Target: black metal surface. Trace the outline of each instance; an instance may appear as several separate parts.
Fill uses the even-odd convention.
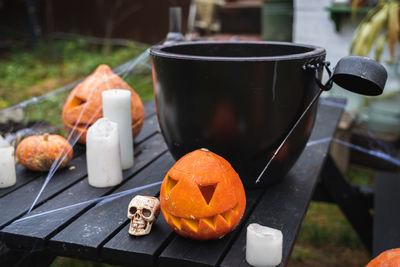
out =
[[[304,64],[311,60],[323,61],[326,52],[321,48],[286,43],[258,42],[247,42],[201,43],[184,43],[153,47],[151,50],[156,103],[160,127],[169,149],[176,160],[185,154],[199,148],[205,147],[227,159],[239,174],[246,187],[254,186],[256,180],[266,163],[319,90],[314,80],[314,72],[303,69]],[[281,180],[296,160],[302,151],[313,127],[317,107],[313,106],[301,121],[263,177],[258,185],[267,185]]]
[[[333,72],[332,79],[338,85],[350,91],[365,95],[373,96],[380,95],[383,91],[387,77],[387,73],[384,67],[376,61],[365,57],[355,56],[348,56],[339,60]]]

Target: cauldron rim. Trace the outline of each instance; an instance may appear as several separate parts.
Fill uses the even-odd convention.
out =
[[[150,48],[150,55],[155,56],[164,57],[173,59],[184,60],[216,61],[236,61],[240,62],[245,61],[280,61],[302,59],[313,58],[319,56],[325,55],[326,53],[325,49],[321,47],[305,44],[286,42],[262,41],[197,41],[195,42],[180,42],[163,45],[155,45]],[[178,47],[198,45],[233,45],[270,45],[292,47],[309,49],[311,50],[303,53],[297,53],[275,56],[265,56],[243,57],[233,57],[211,56],[201,56],[170,52],[164,50],[173,47]]]

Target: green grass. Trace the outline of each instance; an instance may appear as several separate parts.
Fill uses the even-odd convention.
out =
[[[39,42],[37,46],[33,49],[29,49],[19,46],[12,47],[7,52],[0,55],[0,109],[10,106],[32,97],[40,95],[46,92],[51,91],[68,83],[84,77],[91,73],[100,64],[106,64],[115,67],[143,53],[146,47],[138,46],[133,42],[128,47],[120,48],[114,48],[110,55],[104,54],[102,47],[97,45],[93,45],[83,40],[65,41]],[[151,94],[149,88],[147,87],[140,92],[145,95],[144,98],[148,100]],[[150,80],[152,75],[145,75],[145,79]],[[136,78],[135,82],[140,78]]]
[[[51,265],[51,267],[108,267],[119,266],[117,265],[111,265],[99,262],[94,262],[85,260],[81,260],[63,257],[57,257],[53,262]]]
[[[98,65],[107,64],[113,68],[135,58],[144,52],[147,47],[138,46],[132,41],[128,47],[114,48],[110,55],[105,54],[101,46],[90,44],[82,39],[75,41],[64,41],[40,42],[33,50],[22,47],[11,47],[8,52],[0,54],[0,99],[0,110],[34,97],[56,89],[70,83],[84,78],[95,70]],[[24,121],[46,121],[54,126],[59,126],[59,133],[65,135],[64,127],[62,127],[61,113],[63,105],[70,91],[69,90],[51,96],[42,101],[27,105],[23,110],[24,114]],[[125,80],[141,97],[144,103],[150,101],[153,97],[152,77],[149,69],[137,68],[135,72],[126,74]]]
[[[362,266],[366,264],[369,259],[369,256],[358,236],[337,205],[333,204],[318,202],[311,202],[305,218],[302,225],[297,241],[292,254],[289,266]],[[350,183],[372,186],[374,182],[372,170],[356,166],[351,165],[346,175],[347,178]],[[349,254],[353,254],[351,259],[348,258]]]

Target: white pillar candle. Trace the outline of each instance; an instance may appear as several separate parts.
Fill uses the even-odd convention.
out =
[[[10,146],[6,147],[0,147],[0,188],[10,187],[16,183],[16,176],[14,158],[14,148]]]
[[[281,263],[282,257],[282,250],[283,236],[281,231],[254,223],[247,226],[246,249],[246,260],[250,265],[255,266],[275,266]]]
[[[132,167],[134,163],[133,150],[132,129],[131,100],[131,92],[128,90],[116,89],[111,90],[107,90],[102,93],[103,112],[103,116],[114,122],[116,122],[118,125],[120,140],[121,163],[124,170]]]
[[[120,152],[118,128],[117,124],[105,118],[101,118],[94,123],[87,131],[86,144],[87,167],[88,171],[88,181],[91,186],[96,187],[107,187],[119,184],[122,180],[122,172],[120,156]]]

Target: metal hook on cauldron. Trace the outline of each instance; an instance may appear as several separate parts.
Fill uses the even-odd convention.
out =
[[[369,96],[376,96],[382,94],[387,78],[387,73],[384,67],[377,62],[369,58],[357,56],[348,56],[339,60],[332,73],[329,68],[330,62],[319,60],[311,62],[307,62],[303,67],[303,70],[308,71],[315,71],[315,80],[320,89],[303,112],[280,144],[259,175],[255,183],[257,184],[269,166],[293,132],[299,123],[309,110],[317,101],[323,91],[327,91],[331,89],[334,82],[341,87],[352,92]],[[320,71],[325,68],[329,76],[329,78],[324,85],[320,80]]]

